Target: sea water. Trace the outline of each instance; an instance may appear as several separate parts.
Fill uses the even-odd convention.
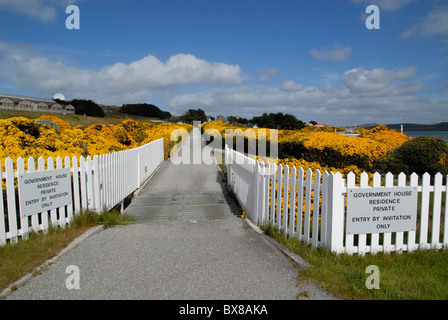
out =
[[[428,136],[437,137],[442,139],[446,142],[448,143],[448,131],[404,131],[404,134],[411,137],[415,138],[421,136]]]

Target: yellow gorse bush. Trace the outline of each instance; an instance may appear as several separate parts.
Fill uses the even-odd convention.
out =
[[[171,147],[170,136],[173,130],[180,128],[191,130],[191,125],[167,123],[156,124],[128,119],[117,125],[110,125],[96,124],[83,128],[79,126],[73,126],[68,122],[54,116],[42,116],[41,119],[50,120],[58,125],[59,131],[47,125],[22,117],[17,117],[0,120],[0,158],[2,162],[7,156],[15,160],[20,157],[27,159],[32,156],[36,160],[40,157],[47,158],[51,155],[54,159],[58,157],[91,156],[113,152],[137,147],[158,139],[164,138],[165,154],[167,158]]]
[[[230,137],[237,139],[240,138],[246,138],[251,141],[255,141],[259,139],[265,139],[270,142],[271,139],[277,140],[277,136],[271,136],[271,129],[263,128],[248,128],[244,126],[231,125],[224,121],[223,120],[213,121],[214,122],[205,123],[201,126],[203,131],[209,130],[210,133],[214,131],[211,129],[218,130],[221,134],[222,140],[229,137],[226,131],[230,132]]]
[[[361,175],[364,171],[351,162],[364,158],[368,160],[370,165],[373,160],[379,159],[395,148],[412,139],[395,130],[390,130],[385,126],[379,126],[370,130],[360,129],[361,134],[355,137],[333,132],[342,130],[344,128],[317,128],[309,127],[299,130],[278,130],[278,143],[288,145],[292,148],[304,148],[316,157],[324,161],[308,161],[290,156],[284,156],[275,161],[283,166],[296,167],[296,169],[303,168],[305,180],[308,168],[313,171],[313,184],[315,170],[323,172],[339,172],[346,178],[350,172],[354,172],[358,184]],[[232,135],[236,137],[240,136],[256,139],[258,134],[270,134],[269,129],[250,129],[240,126],[232,126],[223,121],[216,121],[202,125],[204,130],[213,128],[219,130],[225,139],[225,129],[232,129]],[[329,166],[325,164],[327,149],[341,156],[338,167]],[[295,204],[295,218],[300,217],[304,220],[307,203],[302,198],[302,208],[298,208],[298,200]],[[320,194],[317,200],[312,190],[309,206],[311,221],[313,220],[314,204],[322,201]],[[281,210],[281,219],[283,219],[284,194],[282,193],[280,203],[275,202],[275,215],[279,205]],[[275,163],[274,159],[266,157],[254,157],[254,159],[266,163]],[[371,182],[373,176],[373,172],[367,172]],[[271,207],[271,188],[269,194],[269,207]],[[276,192],[274,196],[277,197],[278,187],[278,182],[276,182]],[[285,188],[286,183],[282,182],[281,190]],[[291,205],[288,201],[288,212]],[[444,157],[441,161],[447,161]]]
[[[338,152],[343,156],[353,156],[357,155],[375,159],[382,157],[392,149],[402,145],[404,142],[413,139],[397,131],[393,130],[389,130],[384,126],[380,126],[371,130],[363,130],[360,136],[354,137],[350,137],[340,133],[319,131],[316,132],[304,129],[300,130],[283,130],[279,131],[279,142],[302,142],[305,147],[309,149],[312,148],[320,150],[327,148],[332,149]]]
[[[305,172],[309,169],[311,169],[313,173],[318,170],[322,173],[326,171],[329,173],[334,172],[332,173],[340,172],[345,178],[351,171],[358,177],[364,172],[354,165],[350,165],[343,168],[338,168],[326,166],[321,164],[317,162],[309,162],[303,159],[289,158],[278,159],[277,163],[283,165],[283,169],[286,165],[290,167],[288,168],[296,167],[296,169],[302,168]],[[252,157],[261,163],[262,161],[266,164],[269,163],[275,163],[274,159],[266,157]],[[373,173],[368,173],[369,177],[373,177]]]
[[[301,142],[306,148],[311,149],[323,150],[326,148],[332,149],[338,152],[343,156],[352,156],[357,155],[375,159],[383,156],[392,149],[395,148],[412,139],[401,133],[395,130],[388,130],[386,126],[382,125],[367,131],[363,129],[361,135],[357,137],[350,137],[343,134],[322,130],[318,130],[314,131],[309,127],[299,130],[278,130],[278,143],[292,142],[293,143]],[[263,128],[252,129],[244,127],[230,125],[223,121],[213,121],[215,122],[205,123],[202,128],[205,130],[213,128],[219,130],[224,138],[226,129],[232,129],[232,136],[244,136],[250,138],[258,138],[266,136],[268,142],[270,138],[270,130]]]
[[[334,132],[334,128],[318,128],[306,127],[300,130],[278,130],[276,138],[280,149],[282,145],[290,145],[291,149],[300,148],[308,150],[307,155],[314,161],[306,161],[303,159],[299,159],[283,154],[283,159],[278,160],[281,163],[309,169],[333,172],[340,171],[343,175],[353,171],[357,175],[363,172],[354,163],[364,163],[363,167],[368,169],[376,159],[380,159],[395,148],[412,139],[401,133],[395,130],[389,130],[386,126],[382,125],[370,130],[361,129],[361,135],[354,137]],[[225,139],[225,129],[232,129],[232,136],[241,136],[251,138],[257,138],[266,136],[267,141],[270,141],[270,130],[261,128],[259,129],[249,129],[245,127],[235,126],[230,125],[223,121],[215,121],[203,125],[204,130],[212,128],[219,130]],[[338,167],[323,165],[328,160]],[[328,158],[327,150],[332,151],[332,158]],[[343,128],[336,128],[338,132]]]

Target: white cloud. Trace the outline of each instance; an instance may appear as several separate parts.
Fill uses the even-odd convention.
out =
[[[174,110],[181,112],[187,108],[195,106],[203,106],[209,114],[237,115],[251,118],[264,112],[277,112],[292,113],[302,120],[307,121],[314,120],[339,125],[349,125],[374,122],[391,123],[399,123],[403,116],[407,121],[424,122],[439,122],[448,116],[448,101],[433,102],[418,96],[419,91],[424,87],[421,83],[412,79],[418,74],[416,68],[411,67],[396,70],[378,69],[367,70],[362,68],[349,70],[339,77],[338,84],[334,86],[328,83],[323,84],[320,88],[302,85],[291,80],[283,82],[280,87],[258,86],[242,86],[234,88],[214,89],[206,90],[201,92],[176,96],[169,101],[168,105]]]
[[[352,50],[351,47],[342,47],[338,44],[336,44],[333,49],[328,50],[324,48],[318,49],[314,48],[310,50],[310,52],[315,59],[317,59],[339,61],[348,59],[351,54]]]
[[[443,5],[441,6],[435,6],[421,21],[417,22],[414,26],[410,28],[402,34],[402,38],[408,38],[412,36],[429,36],[440,35],[444,36],[448,35],[448,5]]]
[[[414,90],[415,83],[407,82],[404,84],[397,83],[396,81],[408,79],[416,75],[418,70],[414,67],[410,67],[396,70],[388,70],[376,68],[371,70],[366,70],[363,68],[349,70],[342,75],[339,80],[352,93],[360,94],[364,95],[368,94],[372,94],[376,96],[380,95],[389,94],[395,92],[399,94],[408,92],[411,86],[411,91]]]
[[[259,81],[264,82],[270,81],[272,76],[275,76],[278,72],[278,70],[273,68],[263,68],[257,71],[260,76]]]
[[[120,105],[124,103],[135,103],[158,99],[162,108],[176,114],[182,114],[186,109],[202,107],[209,115],[234,115],[250,117],[266,112],[276,112],[291,113],[305,121],[313,120],[337,125],[344,124],[378,122],[389,123],[401,121],[404,116],[407,122],[438,122],[448,117],[448,100],[432,101],[418,96],[424,89],[423,84],[415,79],[419,74],[415,67],[396,69],[374,68],[376,69],[354,68],[338,75],[332,74],[330,82],[324,75],[320,86],[311,86],[291,80],[284,80],[276,87],[265,84],[253,86],[243,85],[247,78],[238,65],[207,61],[188,54],[178,54],[171,57],[166,61],[162,61],[151,55],[129,63],[117,63],[105,66],[98,70],[71,66],[69,63],[51,59],[41,54],[34,48],[0,41],[0,83],[14,84],[15,88],[50,97],[57,92],[63,93],[67,99],[78,98],[93,99],[99,103]],[[276,74],[276,69],[267,69],[260,74]],[[197,92],[185,92],[188,87]]]
[[[283,90],[288,91],[298,91],[303,89],[305,87],[301,84],[298,84],[294,82],[296,81],[290,80],[284,80],[280,88]]]
[[[38,0],[0,0],[0,8],[6,9],[15,12],[26,15],[44,22],[49,22],[54,20],[56,16],[56,11],[54,7],[46,5],[42,1]]]
[[[365,4],[366,6],[371,5],[377,5],[380,9],[388,10],[386,11],[391,11],[396,10],[407,5],[412,2],[419,1],[417,0],[352,0],[353,3],[358,4]]]
[[[57,15],[57,11],[60,7],[64,7],[70,4],[74,4],[78,0],[53,0],[49,1],[39,0],[0,0],[0,9],[5,9],[10,11],[28,16],[46,23],[54,21]]]
[[[148,98],[152,90],[176,87],[181,85],[198,84],[241,84],[246,78],[238,65],[232,65],[219,62],[210,62],[196,57],[190,54],[179,54],[171,56],[165,63],[150,55],[128,64],[118,62],[112,65],[105,66],[98,71],[90,69],[76,68],[59,61],[52,61],[45,57],[35,54],[31,55],[27,52],[31,50],[24,46],[12,45],[0,41],[0,81],[12,81],[18,88],[31,91],[46,93],[51,95],[57,92],[62,92],[67,97],[73,96],[90,98],[105,103],[129,103]]]

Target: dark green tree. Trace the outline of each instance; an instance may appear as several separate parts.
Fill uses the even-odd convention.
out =
[[[124,104],[120,109],[120,113],[135,115],[150,117],[153,117],[161,119],[168,119],[172,116],[169,112],[161,110],[161,109],[156,106],[152,104],[148,104],[144,103],[146,104]]]
[[[182,122],[190,124],[193,124],[193,121],[199,121],[202,123],[207,121],[207,117],[205,113],[202,109],[189,109],[189,110],[185,112],[182,116],[179,117]]]
[[[53,99],[55,102],[61,105],[69,105],[70,103],[70,101],[68,101],[57,99]]]
[[[248,124],[248,119],[242,117],[236,116],[228,116],[227,119],[229,123],[233,123]]]
[[[78,99],[74,99],[70,101],[70,104],[74,106],[75,110],[75,114],[96,117],[105,117],[105,115],[103,109],[97,104],[93,101],[92,100]]]
[[[276,113],[277,114],[272,113],[268,114],[264,113],[260,116],[252,118],[251,122],[255,124],[259,127],[261,127],[282,130],[294,130],[301,129],[306,125],[301,120],[297,119],[294,115],[290,114]]]

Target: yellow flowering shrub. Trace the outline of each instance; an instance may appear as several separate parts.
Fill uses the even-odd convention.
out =
[[[309,162],[303,159],[289,158],[281,158],[283,159],[278,159],[277,163],[282,165],[284,168],[287,164],[290,168],[294,166],[297,170],[302,167],[305,172],[310,169],[314,172],[318,169],[322,174],[325,170],[329,173],[333,172],[334,173],[339,172],[345,177],[351,172],[355,173],[358,178],[363,171],[354,165],[350,165],[346,167],[340,168],[331,167],[323,165],[317,162]],[[275,163],[274,159],[266,157],[254,157],[254,159],[259,161],[259,162],[263,161],[265,163]],[[373,177],[373,174],[367,173],[372,177]]]
[[[50,115],[43,115],[38,119],[48,120],[54,122],[57,126],[58,124],[59,130],[71,129],[70,128],[72,127],[70,123],[68,121],[60,119],[59,117]]]
[[[389,151],[394,148],[401,146],[405,142],[412,140],[412,137],[409,137],[396,130],[389,130],[386,125],[381,125],[369,130],[362,130],[360,137],[363,138],[367,138],[385,144],[389,147]]]
[[[204,133],[207,129],[207,133],[213,133],[217,130],[221,134],[222,142],[222,148],[224,148],[225,141],[231,139],[233,142],[234,147],[239,146],[240,143],[244,143],[245,149],[247,152],[248,148],[253,148],[250,150],[255,150],[260,139],[265,140],[269,144],[278,142],[277,135],[271,135],[271,129],[265,128],[248,128],[244,126],[236,125],[231,125],[224,121],[220,120],[202,124],[202,130]],[[216,137],[216,133],[212,135]],[[230,132],[230,135],[227,134]]]
[[[170,137],[171,139],[171,134],[174,130],[179,129],[183,129],[189,132],[192,130],[193,126],[188,124],[175,124],[166,122],[166,123],[155,124],[145,123],[146,127],[145,132],[146,136],[141,143],[144,144],[163,138],[164,140],[165,159],[167,159],[169,156],[171,148],[175,145],[175,142],[171,142]]]
[[[374,162],[381,161],[390,151],[413,139],[395,130],[390,130],[385,126],[379,126],[370,130],[361,129],[361,135],[353,137],[334,132],[343,130],[343,128],[317,128],[309,127],[299,130],[278,130],[278,138],[279,158],[277,162],[283,166],[296,167],[296,169],[303,168],[306,177],[306,170],[311,169],[314,175],[316,170],[331,172],[339,172],[346,178],[351,171],[355,174],[358,183],[363,172],[367,173],[371,183],[373,176],[373,172],[377,169]],[[220,131],[225,139],[225,129],[231,129],[234,137],[243,136],[249,138],[257,138],[259,133],[266,132],[269,136],[269,130],[253,129],[230,125],[223,121],[216,121],[202,125],[203,130],[214,128]],[[314,203],[323,201],[321,198],[314,200],[314,190],[311,195],[311,221],[313,217]],[[304,220],[305,206],[305,200],[301,209],[296,206],[295,210],[297,219],[298,213]],[[273,163],[273,159],[265,157],[254,157],[258,162]],[[283,213],[283,194],[282,201],[275,206],[280,205]],[[446,162],[446,155],[439,161]],[[290,202],[287,209],[290,210]],[[298,154],[300,157],[293,156]]]
[[[8,156],[14,160],[21,157],[26,160],[30,157],[37,159],[41,156],[46,159],[50,156],[55,159],[59,156],[64,157],[83,156],[103,154],[137,147],[155,140],[164,138],[165,154],[167,158],[171,148],[170,137],[172,130],[180,128],[191,130],[192,125],[181,125],[169,123],[154,124],[147,122],[142,122],[129,119],[118,125],[111,125],[95,124],[84,129],[79,126],[73,127],[70,123],[55,116],[43,116],[39,119],[50,120],[58,125],[59,131],[47,125],[22,117],[17,117],[0,120],[0,159],[2,163]]]
[[[306,127],[300,130],[278,130],[278,140],[272,142],[278,142],[278,154],[281,159],[300,159],[308,164],[314,163],[313,167],[317,168],[316,164],[326,168],[333,168],[343,173],[347,172],[347,168],[351,168],[352,171],[364,171],[371,172],[385,168],[383,159],[387,154],[407,141],[413,139],[395,130],[389,130],[386,126],[382,125],[370,130],[361,129],[361,134],[358,136],[348,136],[334,131],[342,131],[343,128],[332,127],[328,128],[322,128]],[[244,137],[251,142],[251,138],[257,139],[266,132],[267,141],[270,141],[270,129],[249,129],[245,127],[232,126],[223,121],[214,121],[203,125],[203,129],[215,128],[221,132],[224,140],[226,129],[232,129],[232,133],[233,137]],[[248,144],[246,141],[246,149]]]

